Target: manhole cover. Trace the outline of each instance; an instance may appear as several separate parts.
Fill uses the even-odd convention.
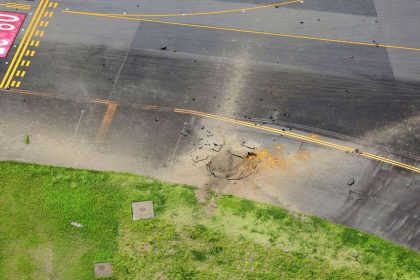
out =
[[[154,216],[153,202],[151,201],[144,201],[142,202],[133,202],[132,205],[132,215],[133,220],[147,219],[154,218],[155,214]]]
[[[110,263],[95,263],[94,266],[95,278],[105,278],[112,277],[113,273],[112,268],[112,264]]]

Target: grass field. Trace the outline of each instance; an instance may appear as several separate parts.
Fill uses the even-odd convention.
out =
[[[9,162],[1,162],[0,167],[0,279],[94,279],[93,266],[95,262],[109,261],[113,263],[115,279],[400,279],[420,279],[420,255],[372,235],[364,233],[314,217],[290,213],[280,208],[228,196],[214,197],[204,204],[197,203],[192,187],[168,184],[148,178],[127,174],[69,169]],[[133,222],[131,218],[131,201],[153,200],[157,218]],[[83,224],[84,228],[77,228],[70,225],[71,220]]]

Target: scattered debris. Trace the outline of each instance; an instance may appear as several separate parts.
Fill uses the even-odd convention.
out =
[[[95,278],[105,278],[112,277],[113,275],[112,264],[110,263],[95,263],[94,266]]]
[[[357,259],[360,255],[361,254],[357,252],[353,254],[353,257]]]
[[[196,163],[207,160],[208,158],[208,154],[205,158],[201,158],[198,156],[195,157],[195,159],[191,156],[192,159],[194,163]]]
[[[254,150],[255,150],[255,146],[252,147],[245,144],[245,142],[242,142],[241,145],[242,146],[249,149]]]
[[[348,185],[351,186],[355,183],[354,179],[352,179],[348,181]]]
[[[159,120],[159,118],[157,116],[154,118],[155,122],[158,122]]]
[[[163,50],[167,50],[167,46],[161,46],[161,48],[159,49]]]
[[[231,155],[239,158],[244,159],[244,157],[243,156],[232,153],[231,154]]]
[[[246,156],[245,155],[245,159],[250,160],[251,160],[257,157],[257,154],[256,154],[252,152],[248,152]]]
[[[72,221],[70,224],[75,227],[78,228],[83,228],[84,227],[83,224],[79,223],[75,221]]]
[[[300,21],[300,24],[304,24],[304,22],[302,21]]]

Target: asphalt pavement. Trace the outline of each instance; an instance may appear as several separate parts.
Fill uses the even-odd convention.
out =
[[[258,199],[323,217],[371,232],[420,250],[420,221],[418,216],[420,140],[420,38],[415,34],[420,26],[420,6],[416,0],[300,1],[247,0],[217,1],[204,0],[82,1],[15,1],[31,6],[27,9],[17,9],[3,3],[0,10],[27,13],[27,17],[8,57],[1,60],[0,119],[0,158],[77,167],[133,172],[181,183],[205,185],[209,174],[199,166],[191,166],[190,154],[203,145],[202,141],[215,135],[221,139],[230,138],[229,150],[245,141],[262,148],[274,149],[279,143],[290,149],[287,155],[296,153],[304,144],[311,152],[310,169],[303,169],[294,161],[295,172],[263,173],[267,178],[257,183]],[[255,198],[230,185],[221,191]],[[30,135],[31,144],[23,144],[23,135]],[[299,137],[313,134],[320,138],[315,140]],[[288,185],[279,184],[283,175],[287,177]],[[233,123],[232,119],[244,121],[253,125]],[[350,179],[357,179],[354,187],[347,184]]]

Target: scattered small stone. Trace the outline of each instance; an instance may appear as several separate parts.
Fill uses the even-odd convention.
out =
[[[158,119],[160,118],[156,117],[154,118],[155,122],[158,122],[160,120]]]
[[[279,8],[279,5],[275,5],[275,8]]]
[[[354,179],[352,179],[348,181],[348,185],[351,186],[355,183]]]
[[[319,22],[320,20],[318,17],[317,21]]]
[[[350,59],[354,59],[354,56],[350,56]]]
[[[79,223],[75,221],[74,221],[70,223],[71,225],[77,228],[83,228],[84,227],[83,224]]]
[[[193,97],[192,100],[193,101],[197,100]]]
[[[204,125],[203,127],[202,125],[201,129],[205,129]]]
[[[159,49],[163,50],[167,50],[167,46],[163,46]]]
[[[361,254],[357,252],[353,254],[353,257],[357,259],[360,255]]]
[[[301,20],[300,24],[304,24],[303,20],[302,22]]]

